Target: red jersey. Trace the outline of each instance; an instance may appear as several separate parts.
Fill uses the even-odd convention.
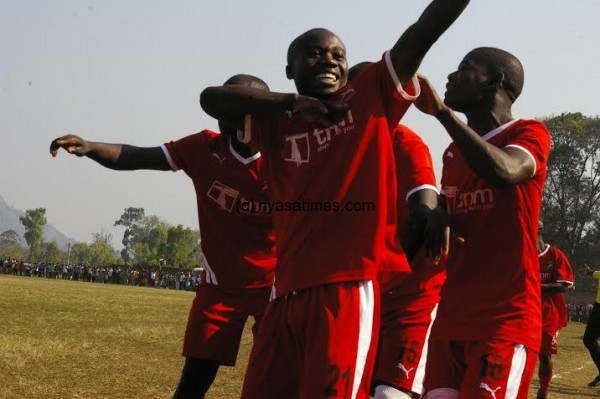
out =
[[[535,161],[535,171],[531,178],[522,183],[502,188],[492,186],[478,176],[469,168],[456,145],[452,143],[444,153],[443,162],[442,191],[457,234],[465,238],[465,244],[453,244],[446,262],[447,280],[441,292],[441,301],[432,337],[453,340],[467,340],[498,339],[522,344],[533,350],[539,350],[541,338],[541,301],[537,244],[537,230],[551,139],[546,127],[540,121],[519,119],[510,122],[482,136],[485,141],[499,148],[514,147],[521,149]]]
[[[273,215],[277,244],[276,296],[294,291],[334,282],[375,279],[379,264],[387,249],[389,221],[396,221],[395,209],[388,204],[396,202],[395,174],[391,140],[393,130],[418,93],[418,81],[414,79],[403,89],[394,71],[389,54],[385,53],[384,60],[372,65],[334,95],[331,100],[346,103],[349,107],[342,119],[327,128],[308,123],[300,114],[289,112],[267,115],[259,121],[259,140],[265,163],[265,177],[268,183],[270,197],[276,206]],[[398,245],[394,267],[408,272],[408,265],[402,250]]]
[[[572,269],[565,254],[557,248],[547,244],[546,248],[539,256],[540,276],[541,284],[558,283],[564,283],[568,288],[574,285],[574,278]],[[563,293],[558,293],[550,294],[542,292],[542,330],[553,333],[567,325],[568,321],[568,315],[565,301]]]
[[[249,288],[268,286],[272,284],[276,260],[275,255],[275,242],[271,218],[266,212],[259,212],[258,207],[253,213],[243,204],[263,202],[267,201],[266,185],[258,176],[261,160],[260,153],[246,159],[239,155],[231,145],[229,137],[207,130],[164,144],[163,150],[173,170],[181,169],[192,179],[196,193],[201,239],[201,246],[205,259],[205,275],[202,283],[217,284],[226,289]]]
[[[398,217],[397,223],[399,232],[403,232],[409,219],[408,198],[413,194],[424,189],[429,189],[438,192],[432,160],[429,149],[419,135],[404,125],[398,125],[395,130],[393,138],[393,148],[396,168],[398,196],[396,205]],[[438,303],[439,297],[439,292],[445,280],[445,272],[442,265],[433,265],[431,261],[420,253],[412,262],[412,274],[398,282],[394,282],[394,277],[393,273],[380,272],[379,279],[382,293],[394,287],[398,297],[405,298],[412,302],[417,301],[421,303],[428,302]]]

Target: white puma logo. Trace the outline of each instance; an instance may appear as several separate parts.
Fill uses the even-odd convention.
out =
[[[415,369],[413,368],[411,368],[407,370],[405,366],[401,363],[398,363],[397,367],[403,372],[405,373],[407,381],[409,378],[409,373]]]
[[[500,390],[502,388],[500,387],[495,388],[497,389],[492,390],[486,383],[482,382],[479,384],[479,388],[483,389],[487,391],[491,394],[493,399],[496,399],[496,392]]]

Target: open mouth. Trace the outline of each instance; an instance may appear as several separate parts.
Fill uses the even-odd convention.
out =
[[[333,73],[329,72],[324,72],[316,75],[315,78],[320,81],[326,84],[330,84],[332,85],[337,83],[339,79],[337,75]]]

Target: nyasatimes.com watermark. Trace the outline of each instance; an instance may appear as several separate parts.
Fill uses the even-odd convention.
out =
[[[375,212],[375,202],[358,201],[354,202],[318,201],[305,200],[284,202],[273,201],[253,201],[243,198],[236,203],[236,211],[241,214],[269,215],[275,212],[365,212]]]

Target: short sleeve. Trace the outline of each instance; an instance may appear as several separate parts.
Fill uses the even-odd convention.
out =
[[[205,159],[208,153],[209,153],[208,146],[209,141],[212,135],[216,135],[216,133],[210,133],[207,131],[202,131],[202,132],[187,136],[179,140],[165,143],[162,147],[166,157],[173,171],[183,170],[188,174],[192,167]]]
[[[433,164],[429,149],[419,136],[411,130],[405,126],[399,125],[396,129],[393,142],[394,146],[394,153],[396,165],[396,171],[398,183],[398,196],[407,200],[414,193],[424,189],[429,189],[439,193],[437,188]]]
[[[541,172],[545,171],[551,146],[551,139],[550,134],[544,124],[538,121],[530,120],[523,124],[516,130],[514,135],[505,146],[505,148],[517,148],[523,151],[534,161],[535,169],[532,177]]]
[[[562,283],[566,283],[568,286],[572,286],[574,283],[574,277],[572,269],[568,260],[565,254],[561,251],[557,250],[557,261],[556,278],[556,282]]]

